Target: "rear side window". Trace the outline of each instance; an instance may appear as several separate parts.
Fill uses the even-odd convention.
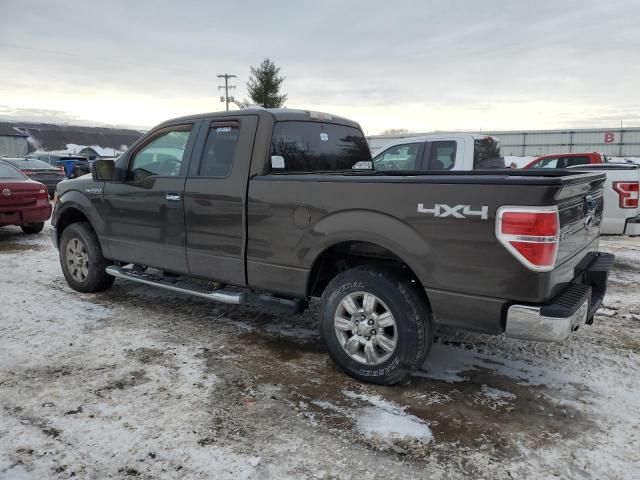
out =
[[[576,165],[581,165],[588,164],[590,163],[590,159],[588,157],[584,156],[576,156],[572,157],[566,157],[561,160],[565,160],[562,166],[563,168]]]
[[[239,135],[239,125],[236,123],[226,123],[222,124],[213,124],[209,131],[199,170],[198,175],[202,177],[227,177],[230,173],[234,158]]]
[[[457,145],[456,141],[435,141],[431,143],[428,166],[430,170],[449,170],[453,168],[455,164]]]
[[[0,178],[7,179],[21,179],[26,178],[22,173],[15,168],[11,166],[4,163],[0,162]]]
[[[360,130],[353,127],[328,123],[297,121],[283,121],[275,124],[271,144],[271,172],[304,172],[337,171],[351,170],[356,163],[363,161],[371,161],[371,154],[365,138]]]

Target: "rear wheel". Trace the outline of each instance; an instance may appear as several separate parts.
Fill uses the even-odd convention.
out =
[[[391,384],[399,382],[424,363],[432,343],[433,333],[431,315],[424,295],[417,284],[392,271],[375,267],[357,267],[337,275],[326,288],[322,297],[322,317],[320,321],[320,332],[332,359],[348,374],[358,379],[379,384]]]
[[[61,265],[65,278],[70,286],[74,289],[81,292],[98,292],[110,288],[114,281],[114,277],[105,273],[105,268],[111,264],[103,255],[97,236],[89,224],[85,222],[78,222],[69,226],[63,231],[60,242],[59,253]]]
[[[34,223],[26,225],[21,226],[22,231],[27,234],[35,234],[39,233],[43,230],[44,226],[44,222],[37,222],[39,223]]]

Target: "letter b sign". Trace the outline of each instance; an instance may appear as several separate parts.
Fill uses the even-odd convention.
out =
[[[608,143],[607,144],[616,142],[615,141],[615,133],[611,132],[608,132],[604,134],[604,143]]]

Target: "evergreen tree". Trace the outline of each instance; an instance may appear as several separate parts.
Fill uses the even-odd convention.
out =
[[[250,66],[251,74],[250,78],[247,84],[247,89],[252,102],[265,108],[277,108],[282,107],[287,98],[286,94],[279,94],[282,83],[286,78],[279,75],[280,69],[270,59],[266,58],[257,68]]]

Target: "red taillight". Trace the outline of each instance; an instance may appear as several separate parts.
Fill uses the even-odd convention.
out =
[[[637,208],[639,204],[640,188],[640,182],[613,182],[613,189],[619,194],[619,207],[624,209]]]
[[[555,264],[558,249],[559,237],[559,219],[557,207],[500,207],[497,212],[496,235],[499,241],[522,263],[529,268],[538,271],[547,271],[552,270]]]
[[[28,176],[33,174],[35,172],[28,170],[21,170],[22,173]]]

